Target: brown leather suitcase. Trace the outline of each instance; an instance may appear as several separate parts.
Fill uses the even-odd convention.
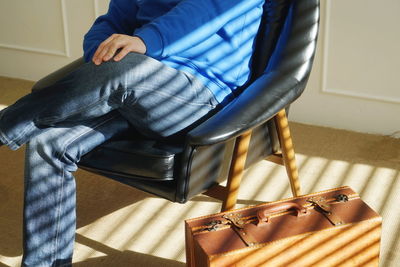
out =
[[[227,266],[241,266],[245,267],[256,266],[296,266],[378,266],[380,247],[381,226],[382,220],[380,216],[361,200],[359,196],[348,186],[321,192],[274,202],[191,219],[185,221],[187,265],[199,267],[208,266],[218,267]]]

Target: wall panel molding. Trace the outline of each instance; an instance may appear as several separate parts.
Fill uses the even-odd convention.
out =
[[[65,49],[64,53],[66,57],[70,57],[70,45],[69,36],[68,23],[67,10],[65,0],[61,0],[61,9],[63,25],[64,41]]]
[[[63,32],[64,45],[64,49],[63,50],[59,50],[45,49],[27,46],[19,45],[14,44],[0,43],[0,48],[10,49],[23,51],[32,53],[36,53],[43,54],[59,56],[70,57],[69,33],[68,28],[68,23],[66,7],[65,0],[61,0],[60,3],[61,16]]]
[[[94,13],[95,19],[100,16],[100,13],[98,0],[93,0],[94,9]]]
[[[323,29],[322,48],[322,63],[321,92],[327,94],[331,94],[362,99],[391,103],[400,104],[400,97],[391,97],[370,93],[363,93],[339,88],[335,88],[329,87],[328,82],[328,76],[330,72],[328,65],[329,61],[330,37],[331,10],[332,10],[331,6],[333,1],[325,1],[324,9],[325,17]]]
[[[110,1],[108,0],[93,0],[94,14],[95,18],[96,18],[106,13],[108,9],[108,6]]]

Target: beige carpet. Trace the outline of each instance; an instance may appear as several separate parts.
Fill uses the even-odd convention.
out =
[[[184,266],[185,257],[183,220],[218,211],[221,205],[208,197],[200,196],[183,205],[169,202],[101,177],[79,170],[76,174],[78,191],[78,227],[74,262],[74,266],[84,267],[91,266],[101,267],[152,266]],[[357,191],[367,203],[383,216],[384,221],[381,248],[381,266],[400,266],[400,140],[388,137],[364,134],[293,123],[291,124],[299,168],[303,194],[341,186],[348,185]],[[21,214],[23,189],[23,149],[15,152],[4,147],[0,149],[0,266],[19,266],[22,252]],[[268,162],[262,162],[246,171],[244,183],[239,195],[241,206],[288,197],[290,193],[284,168]],[[19,97],[27,93],[33,83],[0,77],[0,107],[9,105]],[[258,201],[245,201],[252,198]]]

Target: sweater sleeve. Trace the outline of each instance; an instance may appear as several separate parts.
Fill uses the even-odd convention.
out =
[[[245,12],[259,5],[264,0],[201,0],[183,0],[170,11],[135,31],[134,34],[142,39],[146,45],[147,49],[146,54],[150,56],[158,59],[179,53],[202,42],[214,34],[228,22],[240,16]]]
[[[134,30],[137,26],[136,17],[137,9],[137,0],[133,1],[119,0],[112,0],[109,5],[108,13],[97,18],[92,26],[89,31],[85,34],[83,43],[84,57],[86,62],[90,61],[98,47],[102,42],[114,33],[125,34],[131,35]]]

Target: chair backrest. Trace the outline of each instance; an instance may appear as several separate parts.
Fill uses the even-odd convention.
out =
[[[265,70],[268,64],[270,58],[274,51],[276,46],[284,24],[287,18],[289,8],[293,0],[266,0],[264,6],[263,16],[258,33],[255,46],[255,51],[252,58],[252,67],[251,65],[252,73],[251,82],[261,75]]]
[[[289,11],[295,1],[308,1],[306,0],[266,0],[263,7],[263,16],[257,36],[254,53],[252,57],[251,76],[249,83],[251,83],[264,73],[267,68],[272,56],[277,49],[278,43],[283,34],[284,25],[288,23],[292,14]],[[263,158],[279,149],[279,143],[274,122],[270,121],[254,130],[252,139],[250,145],[250,151],[246,163],[246,168],[254,163],[259,161]],[[259,140],[265,140],[263,142]]]

